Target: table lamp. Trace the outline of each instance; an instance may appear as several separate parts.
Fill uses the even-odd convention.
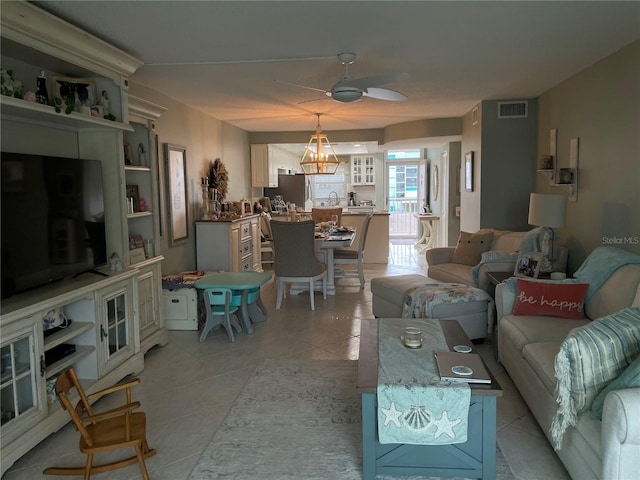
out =
[[[528,223],[535,226],[543,227],[544,234],[541,248],[543,256],[539,271],[546,273],[553,271],[552,261],[555,259],[553,242],[554,238],[553,228],[563,227],[565,222],[566,206],[566,197],[562,195],[551,194],[531,193],[530,197]]]

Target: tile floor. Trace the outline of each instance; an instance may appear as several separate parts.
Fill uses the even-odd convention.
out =
[[[270,283],[263,288],[263,299],[269,311],[268,322],[256,325],[254,335],[239,334],[234,344],[220,331],[210,334],[205,343],[198,343],[198,332],[171,331],[168,346],[151,349],[145,357],[145,369],[140,376],[142,382],[135,390],[135,399],[140,400],[147,415],[149,444],[159,452],[146,462],[153,480],[186,480],[199,457],[222,421],[256,365],[264,358],[358,359],[360,318],[371,317],[371,293],[368,285],[362,291],[355,279],[344,279],[335,297],[316,297],[316,311],[310,312],[308,295],[287,297],[279,311],[275,311],[275,287]],[[504,396],[498,400],[498,442],[515,476],[521,480],[570,479],[505,372],[493,359],[490,341],[478,347],[504,388]],[[21,458],[4,476],[3,480],[33,480],[39,478],[55,478],[40,474],[45,467],[53,465],[82,465],[84,457],[77,453],[77,433],[68,424]],[[365,274],[367,280],[377,276],[425,272],[424,257],[408,242],[398,242],[390,248],[391,263],[387,265],[368,265]],[[96,480],[137,480],[141,478],[138,467],[134,465],[118,471],[95,475]]]

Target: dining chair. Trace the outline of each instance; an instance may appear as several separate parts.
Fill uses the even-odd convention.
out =
[[[342,225],[342,208],[312,208],[312,218],[316,223],[327,222],[331,221],[332,215],[338,215],[338,226]]]
[[[231,289],[219,287],[211,287],[203,290],[202,294],[206,309],[206,321],[201,333],[199,341],[203,343],[206,337],[214,327],[221,325],[224,327],[231,342],[235,342],[235,338],[233,330],[235,328],[239,333],[241,330],[239,323],[231,320],[231,315],[237,317],[237,313],[239,308],[239,298],[235,303],[238,305],[232,305],[232,300],[234,293]],[[241,291],[236,295],[241,296]]]
[[[334,251],[334,279],[342,278],[359,277],[361,290],[365,286],[365,282],[363,270],[363,259],[369,226],[373,216],[373,212],[369,212],[365,218],[359,232],[358,250],[338,249]],[[344,265],[356,265],[357,269],[344,269],[340,267]]]
[[[318,280],[322,280],[323,299],[326,299],[327,274],[326,265],[318,260],[314,252],[315,244],[315,221],[304,221],[302,222],[272,222],[272,228],[274,241],[275,259],[274,265],[277,288],[277,296],[276,309],[280,308],[282,300],[286,295],[286,283],[300,282],[305,281],[309,283],[309,291],[311,306],[311,310],[314,310],[314,283]]]
[[[141,406],[139,401],[132,402],[131,388],[141,382],[138,378],[133,378],[89,395],[86,394],[73,368],[69,368],[58,377],[55,384],[55,391],[63,409],[68,412],[75,427],[80,433],[79,450],[87,456],[84,467],[49,467],[42,472],[46,475],[66,475],[81,476],[87,480],[94,474],[110,471],[138,463],[144,480],[150,480],[144,460],[156,454],[156,450],[149,448],[146,438],[146,417],[144,412],[132,412]],[[95,413],[90,403],[110,393],[125,390],[126,404],[117,407],[101,413]],[[93,465],[94,455],[124,448],[133,448],[137,454],[126,458],[98,465]],[[75,395],[80,397],[75,407],[72,404],[71,400]],[[71,393],[74,388],[76,393]]]
[[[273,264],[275,256],[273,246],[273,234],[271,228],[271,215],[265,212],[261,214],[261,228],[263,232],[264,236],[264,241],[261,242],[261,246],[260,250],[261,254],[261,264]]]

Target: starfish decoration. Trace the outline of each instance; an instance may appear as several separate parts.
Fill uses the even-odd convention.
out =
[[[455,435],[453,431],[453,427],[461,423],[462,419],[450,420],[448,418],[448,411],[444,410],[440,419],[438,420],[434,420],[432,423],[436,425],[437,429],[434,434],[434,438],[437,438],[442,435],[445,434],[451,438],[455,438]]]
[[[392,402],[389,409],[381,408],[381,410],[385,416],[384,426],[387,426],[392,421],[397,427],[401,427],[399,419],[403,412],[396,409],[395,402]]]

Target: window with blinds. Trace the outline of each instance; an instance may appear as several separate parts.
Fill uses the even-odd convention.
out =
[[[345,168],[344,164],[340,164],[335,174],[331,175],[313,175],[314,195],[314,199],[316,202],[321,201],[327,201],[331,192],[336,192],[340,200],[344,201],[347,196],[346,187]]]

